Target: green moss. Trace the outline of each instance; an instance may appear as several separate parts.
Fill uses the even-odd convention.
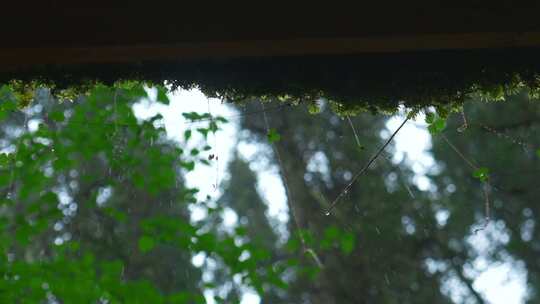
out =
[[[503,50],[451,51],[402,53],[378,55],[283,57],[261,58],[244,58],[220,60],[206,60],[186,62],[148,62],[124,64],[90,65],[42,66],[0,74],[0,83],[17,83],[18,92],[23,92],[29,88],[42,85],[51,88],[57,95],[82,93],[97,83],[112,85],[120,81],[140,81],[150,84],[167,84],[174,88],[188,89],[198,87],[207,95],[238,103],[253,98],[273,99],[278,98],[286,103],[313,102],[322,97],[331,100],[337,112],[346,112],[364,110],[387,113],[395,111],[400,104],[412,109],[433,106],[448,108],[459,106],[470,94],[479,94],[487,99],[500,99],[505,95],[524,87],[534,94],[540,93],[540,59],[538,49],[509,49]]]

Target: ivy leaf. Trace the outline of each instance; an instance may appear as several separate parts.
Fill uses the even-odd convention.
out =
[[[197,128],[197,130],[206,140],[208,136],[208,134],[210,130],[205,128]]]
[[[440,118],[436,118],[428,127],[429,132],[433,135],[441,133],[446,127],[446,122],[444,119]]]
[[[167,105],[169,104],[169,99],[167,95],[167,91],[165,87],[161,86],[158,86],[157,89],[157,101]]]
[[[446,127],[446,119],[439,115],[435,113],[431,112],[427,113],[426,112],[426,116],[425,120],[428,125],[428,129],[431,134],[434,135],[442,132]]]
[[[186,141],[190,139],[192,134],[192,131],[189,129],[184,132],[184,137]]]
[[[143,253],[145,253],[153,249],[155,245],[155,243],[153,239],[147,236],[142,236],[139,240],[138,244],[139,250]]]
[[[473,173],[473,177],[478,179],[483,182],[485,182],[488,180],[489,176],[489,169],[485,167],[483,167],[476,169]]]
[[[280,141],[281,137],[279,133],[274,129],[270,129],[267,134],[268,141],[271,143],[273,143],[279,141]]]

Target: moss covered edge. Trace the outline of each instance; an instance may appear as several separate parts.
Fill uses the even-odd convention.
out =
[[[449,109],[458,107],[473,94],[478,94],[484,98],[497,100],[525,88],[537,98],[540,93],[540,48],[523,49],[478,50],[470,51],[447,51],[357,55],[208,59],[196,61],[139,62],[115,64],[57,65],[35,66],[0,72],[0,83],[7,85],[20,96],[25,104],[31,97],[31,93],[38,87],[48,87],[56,96],[63,97],[84,93],[97,84],[110,86],[123,82],[142,82],[149,85],[163,85],[172,90],[198,88],[210,97],[217,97],[231,102],[240,103],[253,98],[279,100],[289,103],[309,103],[314,106],[320,98],[331,101],[336,111],[342,113],[369,111],[376,113],[393,113],[401,105],[413,110],[432,106]]]

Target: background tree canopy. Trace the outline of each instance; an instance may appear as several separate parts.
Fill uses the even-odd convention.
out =
[[[256,292],[264,303],[486,303],[489,296],[475,286],[480,260],[487,264],[514,263],[525,278],[528,302],[537,303],[540,287],[535,199],[540,195],[536,175],[540,169],[539,141],[540,107],[526,92],[507,97],[511,102],[490,103],[466,102],[463,115],[430,114],[426,118],[433,137],[432,155],[436,163],[427,171],[428,187],[420,187],[413,163],[392,161],[395,147],[390,146],[350,188],[330,215],[324,215],[334,198],[338,197],[384,141],[388,117],[363,114],[350,118],[335,114],[326,100],[320,100],[316,108],[305,105],[286,107],[267,97],[263,106],[256,99],[240,107],[234,121],[207,113],[185,112],[182,117],[194,123],[185,129],[180,143],[168,138],[160,114],[144,120],[134,114],[133,105],[148,96],[148,90],[135,83],[121,83],[111,87],[97,86],[74,100],[56,100],[45,88],[33,92],[33,103],[21,109],[16,96],[5,86],[0,93],[0,149],[0,227],[0,299],[2,303],[203,303],[207,301],[238,303],[247,290]],[[222,195],[216,200],[197,196],[198,189],[187,186],[185,174],[216,162],[209,137],[218,135],[223,124],[238,123],[243,135],[230,141],[257,145],[256,160],[248,159],[236,150],[227,166],[227,177],[219,185]],[[268,207],[273,203],[265,198],[252,165],[254,161],[274,167],[286,189],[289,218],[285,223],[268,215]],[[157,87],[157,103],[169,104],[168,90]],[[204,218],[193,220],[193,209],[204,210]],[[233,212],[237,218],[233,225],[227,222],[227,214]],[[485,228],[486,204],[491,218]],[[202,257],[203,263],[194,263],[194,257]],[[198,183],[212,183],[209,178]],[[487,245],[479,246],[479,238]]]

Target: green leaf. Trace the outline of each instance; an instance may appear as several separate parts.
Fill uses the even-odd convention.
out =
[[[182,116],[187,119],[194,121],[198,121],[211,118],[211,114],[207,113],[200,114],[196,112],[184,112],[186,113],[182,113]]]
[[[536,151],[536,155],[540,158],[540,148]]]
[[[239,236],[246,236],[248,232],[246,227],[243,227],[239,226],[241,227],[236,227],[235,230],[235,234]]]
[[[349,255],[354,249],[355,245],[355,239],[354,234],[350,233],[345,233],[342,237],[340,242],[340,246],[342,251],[345,255]]]
[[[197,237],[197,248],[202,251],[209,252],[210,252],[214,251],[217,245],[217,240],[214,234],[210,233],[205,233]]]
[[[437,113],[430,112],[426,114],[425,120],[428,125],[428,129],[431,134],[434,135],[439,133],[443,131],[446,127],[446,119],[447,113],[446,113],[440,109],[439,108]]]
[[[153,249],[155,245],[155,244],[154,240],[150,237],[146,236],[143,236],[139,239],[138,244],[139,250],[143,253],[145,253]]]
[[[286,248],[291,252],[293,252],[297,251],[300,247],[300,242],[298,238],[290,238],[287,242],[286,244]]]
[[[197,128],[197,131],[202,134],[205,139],[206,139],[210,130],[205,128]]]
[[[15,102],[11,100],[0,101],[0,121],[3,120],[8,117],[11,112],[15,111],[17,108],[16,102]]]
[[[10,157],[9,155],[5,153],[1,153],[0,156],[0,168],[8,166],[10,162]]]
[[[485,167],[483,167],[476,169],[473,173],[473,177],[478,179],[483,182],[485,182],[488,180],[489,176],[489,169]]]
[[[438,131],[439,132],[443,131],[446,127],[446,120],[439,118],[434,123],[435,126]]]
[[[321,107],[315,102],[313,103],[308,104],[308,112],[311,114],[317,114],[321,112]]]
[[[429,124],[432,124],[434,122],[435,118],[435,114],[431,112],[427,113],[426,112],[425,122]]]
[[[440,133],[446,128],[446,120],[441,118],[435,118],[435,119],[428,127],[429,132],[433,135]]]
[[[105,207],[107,208],[103,208],[104,212],[115,219],[116,220],[120,222],[125,222],[127,219],[127,215],[123,212],[110,207]]]
[[[189,130],[184,131],[184,138],[186,141],[190,139],[192,135],[192,131],[188,129]]]
[[[228,121],[227,119],[221,116],[217,116],[216,118],[215,116],[215,120],[222,123],[227,123]]]
[[[64,113],[61,111],[54,111],[49,114],[49,118],[56,122],[61,122],[65,120]]]
[[[213,133],[214,133],[219,129],[216,123],[217,122],[211,121],[209,125],[209,128],[208,129]]]
[[[188,171],[193,171],[195,166],[195,162],[191,161],[187,161],[189,162],[181,162],[180,166]]]
[[[166,88],[162,86],[158,86],[157,89],[157,101],[158,101],[167,105],[169,104],[169,99],[167,95],[167,90]]]
[[[329,226],[331,227],[326,228],[324,232],[325,239],[331,241],[338,238],[340,232],[338,228],[334,226]]]
[[[267,134],[267,137],[270,143],[274,143],[275,142],[280,141],[281,137],[279,133],[274,129],[270,129]]]

